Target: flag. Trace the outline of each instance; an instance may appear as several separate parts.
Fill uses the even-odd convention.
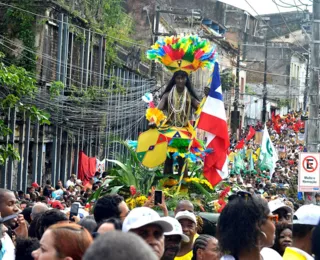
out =
[[[250,162],[249,166],[249,170],[252,171],[254,170],[254,162],[253,158],[253,154],[252,150],[250,154],[250,157],[249,161],[250,159],[249,164]]]
[[[243,149],[244,147],[244,143],[245,145],[244,140],[243,138],[242,141],[241,139],[235,147],[235,149]]]
[[[96,172],[98,172],[103,173],[105,170],[105,163],[106,159],[104,159],[101,161],[98,159],[96,159]]]
[[[79,152],[78,172],[78,178],[83,182],[83,186],[84,185],[89,182],[90,178],[94,177],[96,170],[96,158],[94,157],[89,157],[82,151]]]
[[[262,141],[260,155],[259,159],[260,163],[260,167],[263,169],[269,169],[270,171],[270,178],[272,178],[273,173],[276,166],[276,162],[278,161],[278,156],[277,151],[274,146],[270,138],[266,125],[265,126]]]
[[[240,174],[241,170],[244,170],[245,169],[245,165],[240,153],[238,153],[236,157],[235,170],[236,173],[239,174]]]
[[[254,137],[256,132],[254,128],[251,126],[250,127],[249,132],[246,138],[246,141],[248,141],[253,137]]]
[[[228,151],[230,144],[224,104],[223,100],[221,84],[219,72],[219,66],[216,61],[214,68],[209,94],[203,106],[198,123],[198,128],[203,130],[206,132],[207,142],[207,148],[212,148],[213,152],[205,157],[204,162],[204,175],[213,186],[217,184],[228,176]]]

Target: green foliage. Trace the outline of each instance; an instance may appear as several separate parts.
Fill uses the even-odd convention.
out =
[[[7,97],[1,101],[2,108],[10,107],[12,103],[16,104],[21,98],[26,96],[33,97],[37,91],[36,82],[29,72],[27,72],[25,68],[14,66],[16,65],[7,66],[0,60],[0,86],[4,86],[7,90],[9,92]],[[0,53],[0,57],[3,57],[3,54]]]
[[[64,88],[64,84],[60,81],[54,81],[56,82],[52,82],[50,87],[49,90],[50,95],[50,99],[54,99],[54,98],[59,96],[61,92]]]
[[[107,160],[112,163],[116,166],[110,171],[110,175],[104,184],[92,195],[90,199],[97,199],[102,196],[106,194],[115,193],[120,193],[126,197],[129,197],[129,190],[130,186],[134,186],[138,193],[144,194],[148,194],[152,187],[157,181],[163,177],[161,172],[158,170],[150,170],[143,167],[137,157],[136,153],[133,148],[129,146],[126,142],[122,141],[113,141],[123,145],[127,149],[129,154],[128,156],[122,155],[118,155],[118,160]]]
[[[4,57],[4,54],[0,52],[0,96],[4,97],[0,102],[0,109],[5,112],[10,108],[16,107],[18,111],[22,112],[26,112],[26,116],[30,117],[31,120],[38,122],[41,124],[50,124],[49,118],[49,114],[39,109],[35,106],[22,103],[22,98],[34,98],[37,92],[36,80],[32,77],[30,73],[25,68],[19,67],[14,65],[6,66],[1,59]],[[2,164],[10,157],[16,160],[20,159],[18,152],[11,144],[6,145],[0,145],[0,165]],[[12,131],[4,124],[3,120],[0,120],[0,132],[1,136],[5,137],[9,135]]]
[[[278,107],[285,107],[289,105],[290,101],[289,99],[279,99],[277,103],[278,105]]]
[[[12,8],[8,8],[4,16],[4,20],[2,28],[2,32],[6,32],[5,36],[11,39],[15,39],[16,38],[22,41],[23,44],[26,49],[23,49],[22,53],[17,57],[11,56],[12,51],[3,47],[3,51],[5,51],[6,55],[16,66],[20,66],[31,72],[35,72],[36,68],[35,40],[36,36],[35,31],[35,25],[36,17],[28,12],[22,11],[25,10],[34,11],[33,0],[19,0],[19,7],[24,10],[19,10]]]
[[[50,117],[49,113],[46,112],[37,108],[36,106],[32,105],[26,105],[21,108],[22,109],[27,112],[27,116],[29,116],[31,120],[32,121],[37,122],[41,125],[45,124],[50,125]]]
[[[13,158],[13,160],[20,160],[20,156],[17,150],[17,149],[14,148],[12,144],[9,144],[5,146],[4,145],[0,145],[0,165],[3,165],[5,162],[9,157]]]
[[[231,69],[225,69],[221,74],[221,82],[222,90],[224,91],[228,91],[234,88],[235,79]]]
[[[5,137],[12,133],[11,129],[6,126],[3,120],[0,120],[0,135],[4,137]]]
[[[251,95],[255,95],[256,94],[249,85],[245,85],[245,93]]]
[[[120,62],[117,58],[117,50],[116,45],[120,44],[124,46],[131,46],[127,42],[132,40],[130,36],[133,31],[133,19],[124,11],[122,6],[124,1],[122,0],[97,0],[85,1],[87,0],[79,1],[82,7],[81,10],[74,10],[70,4],[64,0],[58,0],[57,2],[71,13],[75,17],[81,20],[96,32],[107,35],[106,40],[106,58],[107,66]],[[72,25],[70,27],[70,31],[74,32],[76,36],[75,39],[78,41],[86,41],[86,36],[78,29]]]

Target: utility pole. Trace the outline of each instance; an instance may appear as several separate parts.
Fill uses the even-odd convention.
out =
[[[151,43],[152,45],[156,43],[158,39],[159,28],[160,20],[160,7],[157,5],[156,4],[155,11],[155,24],[153,26],[153,36],[151,40]],[[154,78],[156,77],[156,62],[154,61],[152,61],[151,68],[151,77]]]
[[[318,129],[319,113],[319,80],[320,58],[319,54],[320,52],[320,1],[313,1],[313,20],[312,33],[311,56],[311,77],[309,97],[309,114],[307,130],[307,146],[308,152],[318,152],[319,133]]]
[[[265,47],[265,59],[264,76],[263,94],[263,100],[262,117],[262,122],[264,125],[266,121],[267,105],[267,63],[268,49],[267,44],[268,44],[267,40],[267,36],[266,34]]]
[[[307,56],[307,66],[306,70],[305,85],[304,93],[303,106],[303,111],[306,112],[307,104],[308,100],[309,84],[309,71],[310,55],[310,51],[309,49]]]
[[[233,134],[237,134],[237,130],[239,127],[240,113],[238,110],[239,106],[240,90],[239,86],[240,78],[240,52],[241,54],[240,46],[240,42],[238,45],[237,61],[236,74],[235,91],[234,104],[233,102],[234,108],[234,109],[231,113],[231,126],[232,132]]]

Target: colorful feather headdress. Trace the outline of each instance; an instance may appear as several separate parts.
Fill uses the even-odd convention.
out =
[[[207,40],[203,40],[197,36],[193,35],[187,36],[177,36],[165,37],[164,39],[160,39],[151,47],[152,49],[147,51],[147,55],[148,59],[157,61],[163,64],[167,69],[173,73],[180,70],[184,71],[189,74],[192,72],[196,71],[200,68],[205,68],[212,69],[214,65],[217,55],[215,47]]]

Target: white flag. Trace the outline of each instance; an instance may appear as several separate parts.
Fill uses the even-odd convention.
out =
[[[262,161],[262,167],[264,166],[270,170],[270,177],[271,179],[274,172],[276,166],[276,162],[279,160],[278,157],[277,151],[274,146],[268,132],[266,125],[265,126],[262,141],[260,155],[259,160],[261,164]]]
[[[96,172],[98,172],[103,173],[105,170],[105,159],[101,161],[98,159],[96,159]]]

